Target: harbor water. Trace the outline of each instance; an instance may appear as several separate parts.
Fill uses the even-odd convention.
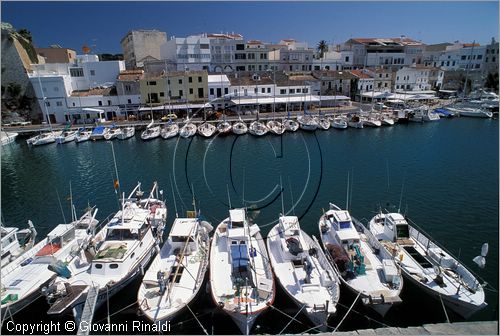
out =
[[[28,220],[32,220],[41,238],[57,224],[70,220],[70,182],[74,203],[79,216],[88,205],[99,207],[98,219],[102,220],[119,209],[119,193],[129,193],[139,180],[146,192],[157,180],[168,206],[167,232],[176,215],[182,216],[193,207],[193,193],[197,210],[215,226],[228,215],[229,204],[233,207],[246,206],[265,237],[276,221],[284,206],[285,213],[299,215],[301,226],[308,234],[318,235],[318,219],[331,202],[348,209],[354,217],[366,222],[380,209],[400,210],[489,284],[486,291],[487,307],[473,316],[470,320],[498,320],[499,138],[498,119],[455,118],[420,124],[414,123],[390,127],[286,133],[282,136],[267,135],[259,138],[250,135],[181,139],[142,141],[137,133],[133,139],[113,142],[116,170],[111,143],[104,141],[51,145],[29,148],[22,137],[1,149],[1,206],[2,222],[7,226],[25,227]],[[392,308],[384,318],[358,304],[339,327],[340,331],[388,326],[412,326],[446,321],[446,316],[440,303],[406,281],[401,305]],[[132,330],[132,321],[147,321],[137,314],[136,297],[139,281],[135,281],[96,312],[94,322],[105,323],[109,312],[113,323],[128,324],[127,333],[145,334],[154,332]],[[198,298],[190,306],[208,333],[221,334],[239,333],[237,327],[212,303],[209,290],[204,288]],[[282,313],[294,316],[298,309],[279,288],[274,306],[258,318],[252,333],[280,333],[291,320]],[[16,322],[61,321],[71,320],[70,316],[55,318],[46,315],[47,304],[41,299],[13,317]],[[203,329],[188,310],[171,321],[169,334],[204,334]],[[338,313],[329,323],[335,329],[356,297],[343,288]],[[285,333],[301,333],[312,327],[303,314],[286,328]],[[471,261],[480,253],[483,242],[490,243],[485,269],[481,269]],[[448,315],[452,322],[464,320],[449,310]],[[120,188],[116,193],[113,182],[117,170]]]

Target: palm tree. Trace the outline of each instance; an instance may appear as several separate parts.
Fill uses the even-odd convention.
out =
[[[320,53],[320,56],[322,59],[324,54],[327,50],[328,52],[328,46],[326,41],[325,40],[321,40],[318,44],[317,49]]]

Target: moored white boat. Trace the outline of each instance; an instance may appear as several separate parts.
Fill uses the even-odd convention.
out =
[[[56,315],[71,311],[74,315],[76,320],[79,321],[85,304],[95,304],[90,308],[96,309],[141,274],[157,252],[157,245],[161,239],[167,215],[167,210],[164,202],[158,198],[158,187],[156,182],[147,198],[142,198],[144,194],[139,183],[127,198],[123,198],[121,208],[114,216],[92,240],[86,253],[87,259],[79,265],[79,269],[72,272],[72,276],[67,278],[61,277],[56,278],[44,291],[50,306],[47,314]],[[86,301],[90,293],[90,300],[95,299],[94,303]]]
[[[363,127],[381,127],[382,124],[380,120],[376,119],[374,116],[370,115],[365,115],[367,116],[362,116],[361,115],[360,120],[363,124]]]
[[[258,136],[262,136],[266,134],[269,130],[264,123],[257,120],[256,120],[252,122],[251,122],[248,128],[248,132],[253,135]]]
[[[69,142],[74,141],[76,137],[77,131],[66,130],[62,130],[60,134],[55,137],[55,142],[59,144],[61,144]]]
[[[160,125],[156,125],[158,126],[152,126],[145,129],[141,134],[141,139],[147,141],[147,140],[151,140],[159,137],[160,135]]]
[[[212,239],[210,257],[210,274],[209,278],[212,298],[215,304],[230,316],[237,325],[242,333],[249,334],[258,316],[273,304],[275,296],[275,285],[267,251],[258,226],[250,223],[246,216],[245,209],[234,209],[229,211],[229,217],[223,220],[218,226]]]
[[[248,132],[248,128],[245,122],[241,120],[240,120],[236,122],[235,122],[232,127],[232,131],[234,134],[241,135],[245,134]]]
[[[427,293],[443,302],[447,307],[465,318],[469,317],[475,312],[486,306],[484,288],[471,272],[461,263],[436,243],[422,231],[408,224],[407,220],[400,213],[379,213],[370,220],[369,229],[385,249],[392,255],[395,262],[399,264],[405,277]]]
[[[185,124],[180,128],[179,132],[179,136],[180,136],[183,138],[188,138],[194,136],[196,133],[197,129],[196,125],[188,120],[187,120]]]
[[[300,126],[298,122],[292,119],[287,119],[283,121],[283,125],[285,126],[286,131],[294,132],[298,130]]]
[[[72,275],[70,268],[80,266],[80,257],[93,235],[93,231],[98,222],[95,218],[97,210],[90,209],[81,218],[69,224],[59,224],[41,241],[14,262],[1,269],[1,316],[8,316],[16,314],[42,295],[41,289],[57,276],[68,277]]]
[[[216,133],[217,129],[213,124],[207,122],[203,122],[205,123],[200,124],[197,129],[198,134],[202,135],[204,137],[210,137]]]
[[[188,305],[199,294],[208,267],[210,242],[209,233],[213,228],[206,222],[202,221],[198,218],[176,218],[173,223],[168,238],[144,275],[138,292],[137,301],[140,311],[146,318],[154,323],[164,323],[170,320]]]
[[[170,122],[165,125],[165,126],[162,127],[160,132],[162,138],[167,139],[177,136],[179,132],[179,128],[177,124],[172,122]]]
[[[104,135],[104,139],[107,140],[112,140],[119,137],[117,136],[122,133],[122,129],[114,126],[110,128],[108,132]]]
[[[331,264],[338,273],[342,281],[349,290],[360,296],[362,303],[372,308],[383,317],[394,304],[401,303],[400,294],[403,287],[403,280],[400,272],[389,253],[381,249],[380,243],[375,238],[360,222],[352,218],[347,210],[342,210],[334,204],[330,204],[330,208],[325,214],[321,216],[318,224],[324,249]]]
[[[232,124],[225,120],[224,120],[220,122],[219,122],[216,127],[217,127],[217,130],[220,135],[226,135],[230,133],[232,128]]]
[[[276,120],[269,120],[266,124],[266,126],[270,132],[274,134],[279,135],[283,134],[286,130],[285,126],[280,122]]]
[[[340,293],[340,281],[336,273],[330,264],[318,243],[301,230],[297,216],[280,216],[279,221],[269,232],[267,238],[267,246],[272,267],[276,278],[284,290],[297,306],[302,307],[310,320],[321,330],[326,330],[328,318],[335,313]]]
[[[91,135],[90,136],[90,140],[96,141],[94,140],[100,140],[104,139],[105,133],[106,135],[109,131],[109,127],[101,126],[96,126],[92,131]]]
[[[1,146],[6,145],[15,141],[15,139],[18,135],[18,133],[14,132],[8,132],[2,131],[0,132]]]
[[[363,128],[363,122],[358,115],[352,115],[348,121],[348,126],[354,128]]]
[[[37,232],[32,223],[29,219],[27,229],[20,229],[16,227],[5,227],[0,224],[1,248],[1,267],[4,267],[13,262],[25,252],[29,250],[33,247],[36,237]]]
[[[331,126],[334,128],[339,129],[347,129],[348,127],[348,122],[346,118],[340,116],[336,116],[338,117],[333,118],[331,122]]]
[[[316,119],[309,115],[301,115],[297,117],[297,121],[299,124],[301,129],[308,131],[313,131],[317,129],[318,127],[318,123]]]
[[[317,118],[318,128],[323,130],[327,130],[329,129],[331,125],[330,120],[326,117],[319,117]]]
[[[28,145],[38,146],[53,143],[55,142],[55,138],[58,134],[55,132],[50,131],[45,133],[41,133],[38,135],[28,139],[26,141]]]
[[[127,126],[129,127],[122,127],[120,133],[118,133],[117,138],[120,140],[124,140],[133,137],[135,134],[135,127],[131,126]]]
[[[78,143],[90,140],[90,135],[91,137],[92,131],[90,130],[86,130],[82,128],[83,129],[78,130],[78,131],[75,137],[75,142]]]
[[[479,108],[457,107],[446,107],[447,110],[451,111],[460,116],[470,117],[485,118],[491,118],[493,115],[493,113],[484,109]]]

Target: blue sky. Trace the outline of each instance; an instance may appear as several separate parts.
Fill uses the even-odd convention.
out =
[[[277,42],[283,38],[293,38],[299,41],[307,41],[313,48],[322,38],[328,42],[341,43],[352,37],[397,37],[405,35],[428,44],[455,41],[489,43],[493,36],[498,41],[499,13],[498,1],[478,2],[376,2],[208,2],[125,2],[121,1],[111,2],[27,2],[1,1],[1,21],[11,23],[16,29],[25,28],[31,31],[36,47],[44,47],[53,44],[75,49],[79,54],[83,45],[91,45],[96,53],[121,53],[120,40],[131,29],[157,29],[166,32],[168,37],[173,35],[180,37],[203,32],[238,32],[246,39],[258,39],[268,42]]]

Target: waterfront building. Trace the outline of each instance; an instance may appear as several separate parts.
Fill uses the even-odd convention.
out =
[[[207,36],[207,34],[202,34],[198,35],[194,35],[183,38],[172,37],[160,47],[160,51],[161,60],[165,60],[175,65],[177,71],[194,70],[209,70],[211,61],[210,40]]]
[[[353,69],[353,51],[346,50],[342,51],[331,50],[324,52],[322,59],[318,56],[313,59],[313,70],[334,70],[338,71],[347,70]]]
[[[492,37],[491,43],[486,46],[486,48],[483,69],[483,73],[485,76],[491,73],[492,74],[498,74],[499,70],[499,42],[495,41],[494,37],[493,39]]]
[[[295,72],[300,71],[312,71],[312,64],[314,56],[314,49],[309,49],[307,43],[303,42],[298,42],[292,39],[285,39],[280,41],[278,45],[268,45],[269,50],[269,63],[273,65],[272,69],[283,71],[291,71]]]
[[[444,71],[433,67],[427,67],[423,65],[412,65],[414,66],[401,68],[396,72],[395,89],[396,92],[411,91],[428,91],[436,87],[438,88],[442,87],[442,83],[444,74]]]
[[[227,108],[229,104],[231,97],[230,89],[239,90],[236,88],[232,88],[231,83],[227,75],[221,72],[217,74],[216,73],[208,74],[207,78],[208,86],[208,100],[216,110],[221,110]]]
[[[351,84],[353,80],[357,78],[348,71],[342,71],[324,70],[322,71],[313,71],[313,76],[319,80],[321,89],[321,95],[338,95],[351,96]]]
[[[373,91],[375,79],[370,74],[362,70],[349,70],[349,71],[352,75],[356,77],[355,82],[353,89],[355,88],[356,89],[355,98],[356,101],[360,101],[363,93],[371,91]]]
[[[382,66],[380,67],[368,68],[364,71],[374,78],[374,91],[383,92],[390,92],[393,88],[392,84],[395,76],[395,72],[391,68]]]
[[[249,40],[242,46],[237,44],[237,49],[235,53],[235,70],[239,72],[245,71],[252,72],[258,72],[265,71],[270,68],[269,53],[270,50],[268,46],[262,42],[258,40]]]
[[[120,72],[125,69],[125,61],[111,61],[99,62],[97,55],[77,55],[75,63],[53,63],[32,65],[33,71],[29,76],[41,110],[49,116],[51,122],[60,123],[81,119],[78,115],[87,115],[83,108],[101,109],[105,112],[114,112],[109,114],[111,118],[116,116],[118,101],[116,97],[116,90],[107,92],[106,89],[113,87]],[[82,96],[73,92],[86,92],[84,100],[77,102],[75,98]],[[114,98],[106,98],[112,96]]]
[[[145,61],[158,60],[160,59],[160,46],[164,44],[167,40],[167,33],[156,30],[131,30],[120,41],[127,69],[131,69],[141,67],[143,67]]]
[[[209,40],[210,48],[210,72],[229,72],[235,70],[234,65],[236,50],[244,50],[244,43],[243,36],[239,34],[212,34],[206,34]]]
[[[63,48],[58,45],[53,45],[48,48],[36,48],[36,52],[45,59],[45,63],[76,63],[76,51],[72,49],[67,48]]]
[[[140,106],[141,101],[140,82],[144,75],[144,70],[137,69],[135,70],[127,70],[121,71],[117,78],[116,85],[116,89],[118,97],[118,106],[120,110],[120,116],[126,118],[131,116],[135,116],[135,114]]]
[[[390,66],[399,68],[413,64],[418,64],[422,63],[424,49],[425,45],[421,42],[402,36],[399,38],[354,38],[347,41],[340,46],[340,51],[352,51],[353,55],[353,67]]]

